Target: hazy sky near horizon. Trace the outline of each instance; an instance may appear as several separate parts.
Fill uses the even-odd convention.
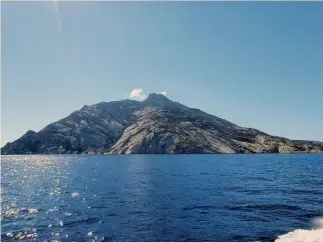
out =
[[[153,92],[167,92],[167,97],[191,107],[197,108],[243,126],[256,128],[268,133],[294,139],[323,140],[323,2],[94,2],[3,2],[1,7],[2,21],[2,145],[18,138],[30,129],[37,131],[50,123],[58,120],[87,104],[128,98],[133,88],[137,97]]]

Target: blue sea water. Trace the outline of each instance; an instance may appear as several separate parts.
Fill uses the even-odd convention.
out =
[[[264,155],[57,155],[1,156],[1,215],[2,221],[1,241],[10,241],[14,239],[45,241],[226,241],[274,241],[280,236],[299,229],[306,231],[312,229],[312,220],[323,216],[323,155],[287,155],[268,154]]]

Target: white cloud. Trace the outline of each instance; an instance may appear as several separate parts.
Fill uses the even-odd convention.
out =
[[[143,93],[143,88],[137,88],[133,89],[130,93],[130,97],[132,98],[136,98],[143,99],[146,97]]]
[[[168,94],[166,93],[168,92],[164,91],[159,94],[161,94],[165,96]]]

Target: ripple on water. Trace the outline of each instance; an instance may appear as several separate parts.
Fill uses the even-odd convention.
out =
[[[71,196],[73,197],[71,198],[75,198],[79,196],[79,193],[75,192],[72,192]]]
[[[8,237],[12,238],[14,240],[18,240],[34,238],[38,237],[38,234],[36,233],[36,229],[32,228],[26,228],[22,230],[24,231],[16,232],[9,232],[5,235]]]
[[[56,207],[48,209],[48,211],[44,213],[49,213],[50,211],[50,213],[53,212],[55,212],[59,210],[57,209],[59,208]]]
[[[2,216],[8,216],[20,214],[35,214],[39,212],[39,210],[35,208],[12,208],[1,212]]]

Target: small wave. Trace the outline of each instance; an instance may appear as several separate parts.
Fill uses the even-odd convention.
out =
[[[24,230],[16,233],[14,232],[9,232],[5,235],[8,237],[10,237],[14,240],[18,240],[35,238],[39,235],[36,233],[36,229],[32,228],[25,228]]]
[[[85,218],[87,219],[83,219],[69,222],[65,222],[64,225],[65,226],[69,227],[76,226],[78,224],[83,224],[81,223],[88,224],[99,222],[100,222],[100,219],[98,218]]]
[[[219,208],[218,206],[214,205],[192,205],[194,206],[185,207],[181,210],[186,211],[188,211],[196,209],[207,210],[211,209],[215,209]]]
[[[145,212],[139,211],[133,211],[131,212],[129,213],[131,214],[135,214],[133,215],[138,214],[143,214]]]
[[[293,189],[292,192],[294,194],[313,194],[318,195],[323,194],[323,192],[319,190],[315,189]]]
[[[203,210],[218,209],[238,210],[244,211],[255,210],[293,210],[291,211],[300,210],[304,210],[298,206],[293,205],[277,204],[264,204],[246,205],[228,206],[212,205],[214,204],[210,205],[196,205],[185,207],[181,210],[185,211],[197,209]]]
[[[275,210],[294,210],[292,211],[298,210],[302,210],[302,208],[298,207],[299,206],[280,204],[266,204],[260,205],[254,204],[256,205],[249,205],[235,206],[231,206],[226,209],[233,210],[270,210],[274,211]]]
[[[19,208],[17,209],[11,209],[4,211],[1,212],[2,216],[8,216],[20,214],[34,214],[39,212],[39,210],[34,208]]]
[[[266,209],[270,210],[279,209],[283,209],[292,210],[301,209],[300,207],[293,205],[277,204],[266,204],[262,205],[250,205],[246,206],[247,208],[256,209],[263,209],[267,210]]]
[[[59,210],[57,209],[59,208],[55,207],[53,208],[47,209],[49,210],[45,212],[46,214],[50,212],[54,212]]]
[[[318,218],[313,221],[313,228],[308,230],[301,229],[297,229],[293,231],[283,235],[281,235],[274,241],[277,242],[323,242],[323,218]]]
[[[256,176],[247,176],[243,179],[249,180],[264,181],[273,181],[273,179],[271,179],[260,176],[254,177]]]
[[[79,196],[79,193],[75,192],[72,192],[71,196],[73,197],[71,198],[75,198]]]

